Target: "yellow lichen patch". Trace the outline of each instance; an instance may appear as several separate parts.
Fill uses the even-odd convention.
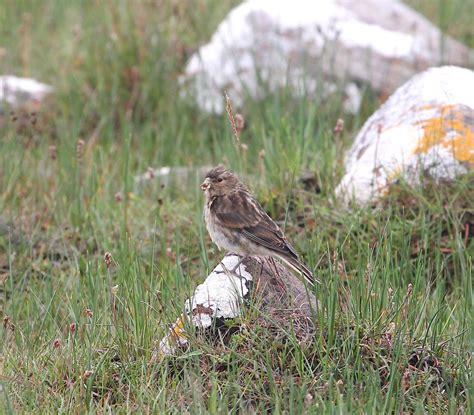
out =
[[[422,106],[418,109],[421,110],[431,110],[437,107],[436,105],[432,104],[427,104]]]
[[[184,336],[185,331],[184,330],[184,321],[183,317],[182,317],[177,320],[172,329],[173,334],[177,337],[179,338],[183,338]]]
[[[418,154],[426,153],[435,146],[439,145],[451,151],[455,159],[461,162],[466,162],[470,164],[474,164],[474,128],[465,121],[471,117],[473,110],[468,107],[460,105],[446,105],[440,107],[439,117],[435,117],[416,123],[423,128],[424,133],[413,153]]]
[[[185,317],[183,314],[170,329],[170,334],[161,342],[165,341],[165,349],[169,348],[173,350],[181,343],[186,340],[184,327],[185,323]],[[162,358],[170,352],[165,351],[160,343],[160,350],[158,350],[156,354],[154,354],[155,358]]]

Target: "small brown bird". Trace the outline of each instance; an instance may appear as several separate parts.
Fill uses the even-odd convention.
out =
[[[205,206],[205,218],[206,226],[212,240],[218,247],[244,257],[252,255],[273,257],[281,259],[292,268],[303,275],[310,284],[314,285],[315,280],[312,273],[305,264],[300,261],[297,253],[285,237],[281,229],[269,216],[237,176],[227,170],[222,166],[218,166],[209,171],[201,187],[205,194],[206,201]]]

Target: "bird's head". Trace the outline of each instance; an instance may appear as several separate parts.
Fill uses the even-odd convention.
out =
[[[238,178],[232,173],[226,169],[221,165],[219,165],[208,172],[204,181],[200,187],[204,192],[207,197],[221,196],[227,194],[242,185]]]

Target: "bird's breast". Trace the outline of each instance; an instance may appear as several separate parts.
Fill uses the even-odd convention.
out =
[[[226,239],[221,227],[217,222],[217,219],[213,215],[210,208],[210,204],[206,204],[205,211],[205,221],[208,232],[212,240],[220,249],[225,248],[225,239]]]
[[[219,249],[224,249],[235,253],[245,255],[247,250],[243,247],[239,236],[239,232],[231,229],[227,229],[219,223],[219,221],[211,210],[209,204],[206,204],[204,212],[206,227],[213,242],[217,245]]]

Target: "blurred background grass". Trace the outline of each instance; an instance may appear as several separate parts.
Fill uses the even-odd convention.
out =
[[[367,90],[360,115],[345,118],[346,129],[338,142],[332,133],[337,119],[343,115],[340,97],[293,99],[284,91],[261,102],[249,102],[245,109],[247,127],[241,135],[249,150],[237,153],[226,117],[205,115],[179,94],[178,79],[189,56],[210,37],[219,22],[238,1],[152,2],[112,1],[1,1],[0,6],[0,73],[34,77],[55,87],[55,95],[39,110],[5,114],[0,131],[0,248],[2,335],[0,370],[1,400],[6,412],[56,412],[113,411],[226,412],[233,407],[248,410],[373,412],[432,411],[440,413],[472,410],[469,394],[472,309],[472,241],[465,235],[466,223],[473,223],[473,178],[469,176],[450,187],[431,186],[419,192],[402,188],[379,210],[362,209],[349,215],[339,209],[331,194],[342,172],[342,151],[380,102]],[[201,218],[203,201],[196,176],[170,185],[152,179],[138,186],[133,178],[153,167],[166,165],[195,167],[225,162],[244,176],[272,217],[285,222],[287,234],[324,282],[317,293],[322,302],[321,334],[311,350],[303,352],[272,343],[271,333],[246,332],[241,343],[221,351],[201,344],[181,359],[149,364],[154,345],[179,314],[184,300],[221,257],[207,237]],[[473,47],[474,0],[437,1],[415,0],[408,2],[456,38]],[[440,357],[450,387],[434,385],[432,371],[405,379],[405,369],[416,345],[426,345]],[[297,180],[306,169],[314,174],[317,192]],[[393,337],[393,355],[386,357],[387,345],[377,340],[382,334]],[[109,269],[102,260],[106,250],[115,258]],[[408,306],[406,293],[409,282],[414,285]],[[381,381],[381,370],[387,370],[389,382]],[[218,369],[224,360],[227,370]]]

